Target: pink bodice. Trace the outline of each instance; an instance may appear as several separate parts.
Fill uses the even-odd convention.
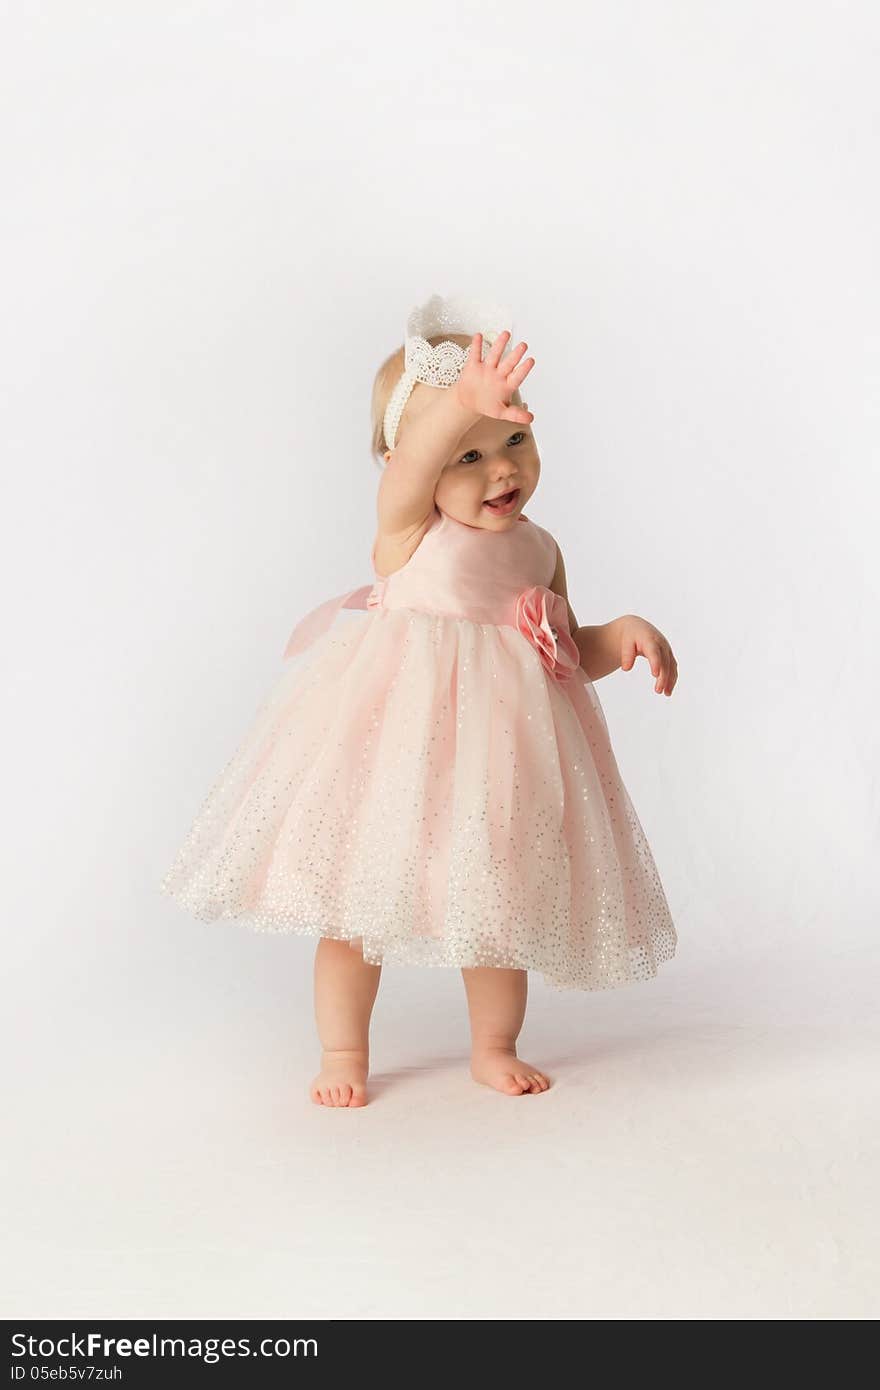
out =
[[[410,559],[391,575],[381,576],[375,568],[375,544],[373,548],[374,582],[328,599],[301,619],[290,635],[283,657],[301,652],[329,629],[340,609],[413,610],[476,623],[514,627],[533,645],[549,674],[556,680],[567,680],[579,666],[579,650],[570,632],[566,599],[550,590],[557,563],[557,545],[551,534],[522,515],[505,531],[493,531],[463,523],[435,507],[434,519]]]
[[[369,607],[381,606],[387,609],[411,608],[484,623],[515,625],[515,602],[524,589],[534,585],[550,586],[556,567],[556,544],[550,533],[521,515],[506,531],[492,531],[463,523],[436,508],[434,519],[413,555],[401,568],[384,577],[374,568],[376,579],[367,601]]]

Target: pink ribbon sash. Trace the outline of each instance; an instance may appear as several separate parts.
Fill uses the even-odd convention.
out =
[[[558,681],[569,679],[579,667],[580,653],[569,628],[566,600],[544,585],[533,585],[521,591],[516,600],[513,626],[532,644],[550,675]],[[304,651],[330,628],[338,612],[343,609],[369,610],[381,606],[386,582],[386,577],[378,577],[373,583],[363,585],[326,600],[306,614],[292,629],[283,654],[283,659]]]
[[[357,609],[366,610],[378,605],[380,599],[379,586],[375,583],[364,585],[328,599],[307,613],[292,629],[283,653],[285,659],[304,650],[329,629],[337,613],[342,609]]]

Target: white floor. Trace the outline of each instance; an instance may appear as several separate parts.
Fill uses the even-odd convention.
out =
[[[308,989],[312,942],[259,937],[228,927],[186,927],[188,966],[204,951],[199,989],[131,965],[114,1000],[91,998],[85,973],[46,1016],[23,1011],[15,1026],[21,1051],[6,1144],[14,1237],[7,1239],[2,1314],[7,1317],[308,1317],[356,1319],[864,1319],[878,1316],[878,1161],[876,961],[834,959],[817,974],[804,962],[776,958],[752,964],[673,962],[657,980],[602,994],[554,994],[536,980],[521,1052],[550,1070],[556,1084],[543,1096],[509,1099],[477,1086],[467,1077],[465,1008],[459,978],[451,972],[387,969],[375,1013],[373,1102],[360,1111],[322,1110],[305,1095],[316,1059]]]

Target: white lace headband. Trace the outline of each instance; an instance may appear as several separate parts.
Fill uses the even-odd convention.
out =
[[[432,346],[427,339],[446,333],[472,336],[479,331],[483,336],[483,356],[502,330],[506,329],[512,334],[505,351],[509,350],[513,337],[510,311],[506,306],[481,300],[458,297],[446,298],[434,294],[426,303],[413,309],[407,320],[404,357],[405,367],[390,396],[383,419],[383,432],[388,449],[393,450],[402,414],[416,382],[439,388],[447,388],[455,383],[471,350],[448,340]]]

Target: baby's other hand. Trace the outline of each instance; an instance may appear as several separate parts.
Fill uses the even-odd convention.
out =
[[[529,424],[535,418],[532,412],[511,404],[512,395],[534,366],[533,356],[521,361],[527,346],[525,342],[519,343],[501,363],[501,355],[511,334],[503,329],[491,346],[485,359],[481,361],[482,347],[482,334],[476,333],[471,342],[467,359],[456,382],[452,388],[462,405],[471,412],[489,417]]]
[[[676,683],[678,672],[677,663],[669,643],[665,636],[649,622],[635,615],[627,615],[619,620],[620,666],[622,670],[631,670],[638,655],[643,655],[648,661],[655,680],[654,692],[670,695]]]

